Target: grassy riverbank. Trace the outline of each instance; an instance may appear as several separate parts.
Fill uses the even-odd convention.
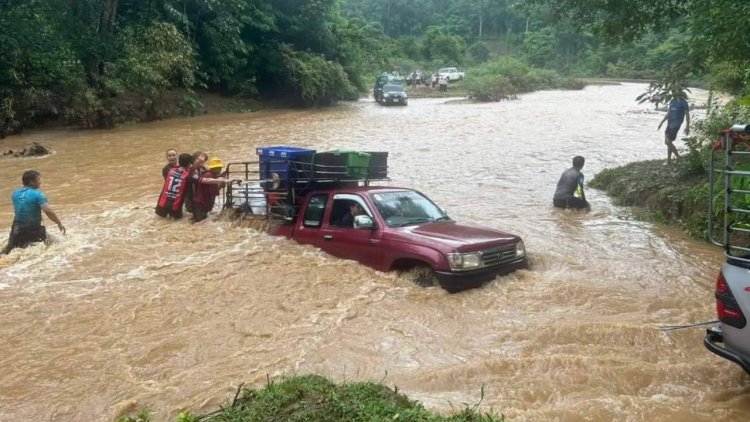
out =
[[[609,194],[618,205],[634,206],[636,218],[680,227],[693,237],[706,240],[707,234],[707,213],[708,183],[706,174],[692,172],[688,159],[684,158],[671,165],[664,165],[664,160],[655,160],[631,163],[620,167],[603,170],[592,179],[589,185],[594,188],[603,190]]]
[[[270,383],[263,389],[242,389],[236,396],[230,406],[209,414],[200,416],[190,413],[183,413],[175,419],[179,422],[218,421],[225,422],[297,421],[314,422],[384,421],[442,422],[496,422],[504,421],[504,417],[479,413],[475,408],[467,407],[462,411],[451,416],[441,416],[427,410],[420,404],[409,399],[404,395],[381,384],[369,382],[346,383],[338,385],[320,376],[313,375],[287,377],[279,382]],[[117,422],[145,422],[153,420],[146,410],[137,415],[120,417]]]

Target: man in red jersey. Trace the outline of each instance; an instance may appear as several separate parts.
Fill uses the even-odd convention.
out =
[[[188,186],[189,173],[189,169],[192,159],[191,155],[183,153],[179,155],[178,162],[179,166],[168,171],[155,211],[160,217],[171,217],[177,219],[181,218],[183,214],[182,209],[183,202],[185,198],[185,193]]]

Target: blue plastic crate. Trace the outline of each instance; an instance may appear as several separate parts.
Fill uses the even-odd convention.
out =
[[[286,190],[293,187],[295,182],[301,179],[305,179],[310,177],[311,173],[312,160],[316,150],[303,148],[283,146],[267,147],[257,148],[256,151],[259,157],[259,164],[260,178],[265,181],[261,184],[265,190]]]

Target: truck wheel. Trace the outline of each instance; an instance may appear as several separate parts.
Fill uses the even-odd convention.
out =
[[[437,279],[435,274],[433,270],[428,266],[419,266],[412,269],[408,272],[410,280],[416,285],[422,287],[429,287],[437,285]]]

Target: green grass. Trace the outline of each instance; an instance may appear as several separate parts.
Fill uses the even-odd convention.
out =
[[[304,375],[285,378],[278,382],[269,383],[264,389],[241,389],[230,406],[207,415],[200,416],[190,413],[181,414],[177,417],[176,422],[196,422],[200,421],[221,422],[303,422],[344,422],[387,421],[432,422],[494,422],[505,421],[504,417],[478,412],[475,406],[466,406],[461,411],[450,416],[442,416],[427,410],[419,403],[411,400],[404,395],[381,384],[370,382],[345,383],[337,385],[323,377],[315,375]],[[152,420],[149,411],[143,411],[137,415],[121,417],[117,422],[148,422]]]

